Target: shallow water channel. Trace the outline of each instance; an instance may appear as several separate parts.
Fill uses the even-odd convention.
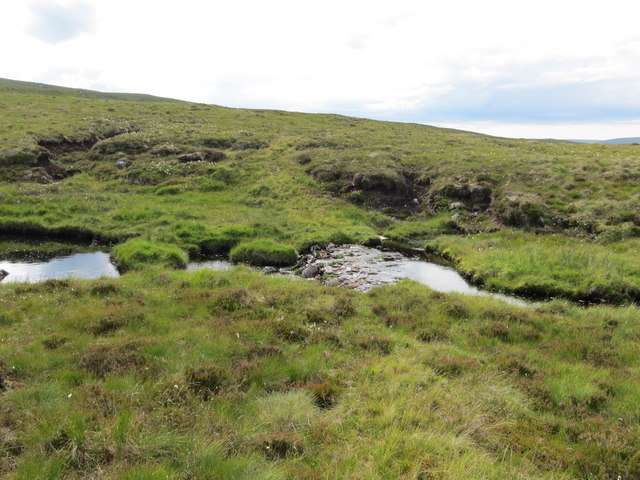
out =
[[[355,245],[333,247],[316,251],[306,257],[301,272],[315,270],[314,275],[304,275],[329,285],[346,287],[362,291],[367,291],[375,287],[396,283],[405,278],[420,282],[439,292],[455,292],[472,295],[485,295],[492,296],[513,304],[524,305],[529,303],[516,297],[483,291],[471,285],[454,269],[417,258],[411,258],[394,251],[386,251]],[[52,279],[74,278],[91,279],[103,277],[118,277],[119,273],[111,261],[108,253],[98,251],[87,253],[79,253],[57,257],[45,261],[31,260],[3,260],[0,253],[0,268],[10,273],[2,283],[25,282],[36,282]],[[190,263],[186,269],[193,271],[204,269],[225,270],[233,268],[233,264],[225,260],[217,259],[207,261]],[[280,269],[276,273],[293,276],[292,269]]]

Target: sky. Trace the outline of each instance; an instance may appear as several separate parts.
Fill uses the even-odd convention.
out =
[[[635,0],[592,1],[588,0],[446,0],[326,0],[319,2],[280,0],[184,0],[176,1],[122,0],[0,0],[0,77],[102,91],[142,93],[226,106],[343,114],[376,119],[429,124],[517,138],[608,138],[640,136],[640,31]]]

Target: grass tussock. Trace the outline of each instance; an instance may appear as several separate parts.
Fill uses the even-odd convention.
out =
[[[117,246],[113,251],[112,255],[118,267],[122,271],[140,269],[150,265],[161,265],[172,268],[185,268],[188,260],[187,254],[178,248],[172,245],[151,242],[140,240],[130,240]]]
[[[245,263],[258,266],[277,266],[277,267],[293,265],[297,261],[298,255],[294,248],[266,240],[256,240],[249,242],[240,244],[232,249],[230,253],[231,260],[236,263]]]

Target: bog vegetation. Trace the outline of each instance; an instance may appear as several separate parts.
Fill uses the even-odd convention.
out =
[[[419,125],[386,123],[338,116],[232,109],[143,96],[106,94],[1,80],[0,85],[0,234],[113,243],[112,256],[125,275],[121,279],[0,285],[0,476],[12,479],[358,479],[530,479],[640,478],[639,341],[640,248],[640,147],[592,145],[504,139]],[[364,293],[261,274],[242,266],[228,272],[182,272],[189,258],[225,254],[238,263],[279,266],[294,264],[298,255],[318,243],[364,243],[381,235],[422,247],[447,258],[477,284],[547,301],[532,307],[509,306],[495,299],[439,294],[410,281]],[[20,255],[15,242],[1,239],[2,256]]]

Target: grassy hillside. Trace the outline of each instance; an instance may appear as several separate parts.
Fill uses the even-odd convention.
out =
[[[43,256],[69,248],[64,239],[113,243],[112,254],[125,274],[120,279],[0,285],[0,477],[11,479],[101,479],[112,480],[199,479],[626,479],[640,478],[640,349],[639,299],[640,147],[509,140],[453,130],[344,117],[227,108],[124,94],[107,94],[2,80],[0,86],[0,255],[14,257],[26,248],[13,235],[46,240],[33,255]],[[365,293],[299,280],[267,276],[241,266],[228,272],[181,272],[188,258],[225,254],[240,262],[287,265],[316,242],[361,243],[379,235],[421,246],[450,259],[468,277],[491,288],[537,298],[566,297],[523,309],[491,298],[439,294],[409,280]],[[578,302],[618,304],[584,308]]]
[[[238,243],[264,237],[300,250],[320,241],[363,241],[379,233],[399,240],[420,243],[443,234],[482,233],[514,228],[540,235],[562,235],[570,246],[572,240],[623,245],[611,251],[621,263],[631,262],[636,269],[623,274],[620,282],[629,288],[626,300],[639,300],[636,284],[637,260],[624,243],[640,235],[640,209],[638,145],[609,146],[510,140],[420,125],[387,123],[332,115],[316,115],[271,111],[231,109],[148,97],[142,103],[135,97],[2,82],[0,86],[0,178],[4,184],[0,201],[0,231],[15,233],[51,233],[116,240],[142,235],[145,240],[177,245],[190,254],[226,252]],[[481,255],[477,255],[477,267],[487,279],[494,274]],[[603,299],[612,301],[615,284],[604,285]],[[536,288],[544,289],[545,271],[538,271]],[[508,290],[508,281],[500,277],[495,281]],[[587,284],[581,291],[586,296],[595,286]]]

